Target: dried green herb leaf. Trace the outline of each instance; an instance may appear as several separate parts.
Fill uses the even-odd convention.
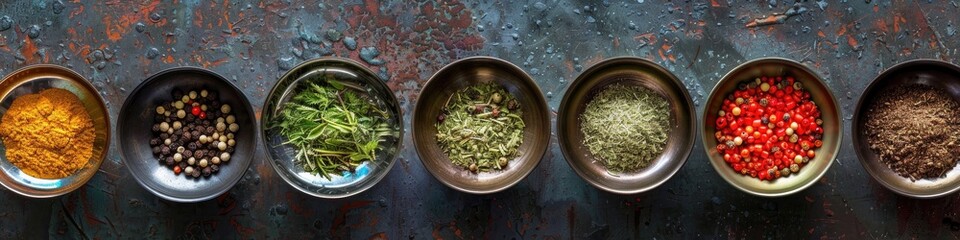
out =
[[[594,156],[611,172],[630,172],[639,170],[646,167],[662,153],[671,131],[670,122],[669,103],[660,95],[646,88],[636,86],[616,84],[607,87],[599,92],[586,106],[584,113],[580,116],[581,130],[584,135],[583,143]]]

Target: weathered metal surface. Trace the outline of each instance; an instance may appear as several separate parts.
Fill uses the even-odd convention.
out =
[[[52,63],[71,67],[92,80],[106,98],[114,121],[121,102],[140,81],[150,74],[169,67],[187,65],[210,68],[239,83],[258,110],[267,90],[283,71],[308,58],[333,54],[363,61],[385,78],[403,105],[407,122],[423,82],[442,65],[465,56],[491,55],[515,62],[537,79],[551,107],[559,106],[560,95],[582,69],[607,57],[627,55],[643,57],[664,65],[684,82],[698,105],[723,73],[745,60],[769,55],[797,59],[820,73],[838,96],[847,130],[857,97],[869,80],[885,68],[911,58],[937,58],[955,62],[960,43],[955,36],[960,19],[956,1],[803,1],[793,10],[793,1],[748,1],[714,0],[698,3],[654,1],[564,1],[546,0],[487,2],[433,1],[359,1],[329,2],[216,0],[134,1],[25,0],[0,2],[0,72],[7,73],[27,64]],[[859,164],[848,140],[836,162],[817,185],[795,195],[773,199],[750,196],[726,184],[710,167],[699,144],[683,169],[664,185],[645,194],[622,196],[605,193],[586,184],[564,162],[554,139],[546,157],[528,178],[507,191],[483,196],[464,194],[443,186],[427,173],[408,143],[395,168],[380,184],[360,195],[340,200],[319,200],[288,187],[269,167],[263,150],[242,181],[229,192],[213,200],[192,205],[161,201],[138,185],[121,164],[114,145],[100,172],[85,187],[60,198],[41,200],[28,199],[0,190],[0,238],[73,237],[108,238],[284,238],[521,238],[740,237],[855,238],[927,237],[956,238],[960,232],[960,195],[931,200],[915,200],[897,196],[871,179]]]

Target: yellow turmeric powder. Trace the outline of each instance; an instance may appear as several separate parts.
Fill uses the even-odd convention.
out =
[[[6,159],[27,174],[34,177],[52,179],[67,177],[81,168],[88,162],[92,155],[95,130],[90,116],[76,95],[64,89],[51,88],[38,93],[21,96],[15,99],[0,121],[0,136],[6,149]]]

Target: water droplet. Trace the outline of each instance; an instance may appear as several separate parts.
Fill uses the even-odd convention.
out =
[[[145,27],[147,27],[142,22],[138,22],[135,26],[135,30],[139,33],[141,33],[145,31]]]
[[[277,62],[279,70],[284,71],[291,69],[294,65],[294,61],[293,57],[282,57],[277,60]]]
[[[54,14],[58,14],[62,13],[65,7],[61,0],[57,0],[51,4],[52,6],[52,10]]]
[[[355,38],[351,37],[345,37],[343,40],[343,44],[345,45],[347,49],[352,50],[350,51],[356,50],[357,46],[357,43]]]
[[[159,13],[153,12],[149,17],[152,22],[156,22],[155,23],[160,21],[162,17]]]
[[[2,16],[4,17],[0,17],[0,31],[4,31],[9,29],[12,28],[13,24],[13,20],[8,16]]]
[[[360,49],[360,57],[365,61],[371,64],[375,65],[379,65],[383,64],[383,61],[375,58],[380,54],[379,50],[375,47],[365,47]]]
[[[37,25],[31,25],[27,30],[27,34],[31,39],[35,39],[39,37],[40,32],[41,28]]]
[[[145,54],[147,59],[154,59],[160,55],[160,53],[158,49],[154,47],[151,47]]]

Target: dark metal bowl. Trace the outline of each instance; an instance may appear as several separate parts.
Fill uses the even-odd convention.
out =
[[[400,139],[403,139],[402,116],[401,108],[394,94],[384,82],[371,71],[359,63],[350,59],[327,57],[307,61],[291,69],[280,78],[267,97],[262,112],[261,130],[265,146],[271,159],[271,163],[276,171],[288,184],[305,193],[322,198],[345,198],[359,193],[376,185],[392,168],[402,146]],[[391,137],[380,143],[376,161],[364,163],[351,173],[329,179],[308,172],[293,162],[297,151],[294,147],[283,144],[287,139],[269,127],[271,123],[282,110],[285,103],[290,100],[300,85],[318,74],[333,74],[340,80],[356,83],[365,88],[369,96],[387,107],[389,118],[387,122],[398,129],[397,138]]]
[[[915,181],[900,176],[880,161],[878,156],[870,149],[865,130],[867,108],[879,97],[880,93],[896,88],[915,84],[924,85],[941,89],[945,91],[956,99],[960,101],[960,67],[951,63],[938,60],[926,59],[921,59],[900,63],[884,71],[871,82],[860,96],[854,115],[852,125],[852,132],[854,149],[862,165],[873,178],[887,188],[901,195],[917,198],[932,198],[941,197],[956,192],[960,187],[960,167],[954,167],[944,178],[932,180],[928,179],[922,179]]]
[[[123,140],[118,144],[123,163],[138,182],[150,192],[164,199],[179,202],[198,202],[216,197],[227,191],[239,181],[253,160],[257,140],[256,119],[251,105],[242,91],[222,76],[206,69],[191,67],[177,67],[158,72],[145,80],[134,89],[126,99],[119,113],[118,126],[118,137]],[[174,100],[171,93],[175,89],[186,91],[204,89],[217,92],[222,102],[230,105],[240,128],[235,137],[236,145],[230,161],[222,164],[219,172],[209,177],[191,178],[175,174],[166,166],[161,164],[152,153],[149,141],[152,137],[151,129],[156,106]]]
[[[0,117],[5,114],[15,98],[25,95],[38,93],[49,88],[58,88],[67,90],[74,94],[78,97],[90,116],[94,126],[95,134],[92,156],[82,168],[68,177],[57,179],[45,179],[35,178],[22,172],[7,160],[4,154],[0,154],[0,184],[12,191],[24,196],[36,198],[49,198],[66,194],[84,185],[98,170],[108,151],[111,135],[110,123],[108,111],[103,99],[93,85],[79,74],[69,69],[57,65],[39,64],[21,68],[7,75],[0,83]],[[5,147],[0,144],[0,153],[5,152]]]
[[[547,105],[543,95],[534,80],[520,68],[506,61],[491,57],[470,57],[448,64],[432,76],[422,89],[414,110],[412,127],[414,141],[418,155],[427,170],[443,184],[463,192],[478,194],[494,193],[509,188],[523,179],[536,167],[548,148],[550,136],[550,122]],[[437,117],[446,102],[456,91],[476,84],[492,82],[501,85],[520,102],[523,120],[526,125],[523,136],[523,142],[519,148],[520,156],[511,160],[507,168],[498,171],[474,173],[452,163],[437,144],[436,133]]]
[[[634,194],[650,190],[665,182],[683,166],[692,150],[696,138],[695,111],[692,99],[683,83],[667,70],[657,64],[644,59],[632,57],[620,57],[605,60],[592,66],[579,75],[577,79],[571,83],[563,97],[558,114],[557,125],[557,133],[561,149],[568,163],[579,176],[595,187],[609,192],[621,194]],[[589,102],[603,89],[612,84],[624,84],[640,86],[654,91],[669,101],[670,120],[673,124],[670,136],[662,154],[646,168],[636,172],[614,174],[609,172],[589,151],[583,144],[580,117]]]
[[[840,110],[836,99],[829,88],[817,74],[799,62],[782,58],[761,58],[746,62],[738,66],[725,75],[717,84],[710,94],[705,106],[701,136],[707,156],[716,171],[726,181],[735,187],[745,192],[759,196],[772,197],[789,195],[803,190],[815,183],[827,170],[831,166],[839,152],[842,135],[842,123],[840,117]],[[716,149],[717,141],[714,137],[716,132],[715,125],[717,114],[725,97],[733,92],[741,82],[763,76],[783,76],[790,75],[801,81],[813,100],[821,111],[822,127],[824,131],[822,147],[817,152],[816,157],[797,173],[771,182],[736,173],[733,168],[726,163]]]

